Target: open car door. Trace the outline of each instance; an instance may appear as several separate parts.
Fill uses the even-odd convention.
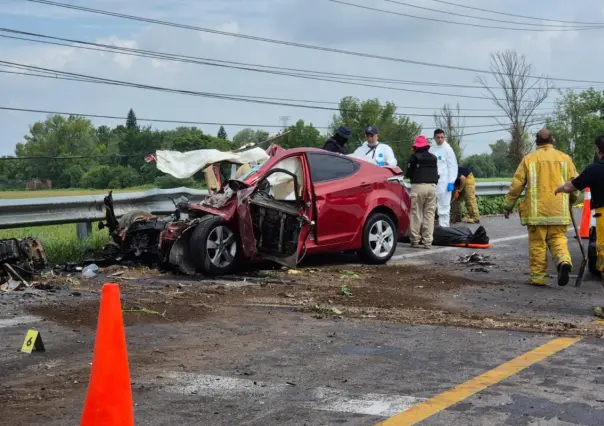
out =
[[[301,258],[304,246],[310,231],[312,214],[310,194],[303,156],[292,156],[281,161],[267,171],[257,184],[256,189],[250,198],[249,209],[253,232],[256,243],[257,255],[263,259],[273,261],[290,268],[295,268]]]

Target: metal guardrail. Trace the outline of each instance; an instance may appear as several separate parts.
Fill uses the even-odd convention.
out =
[[[6,199],[0,200],[0,229],[76,223],[78,236],[83,239],[91,233],[91,222],[105,219],[105,213],[103,199],[106,194],[100,195],[68,196],[21,199]],[[119,193],[113,195],[115,212],[118,217],[129,211],[136,210],[148,211],[154,214],[169,214],[174,211],[175,207],[171,199],[176,200],[181,197],[185,197],[194,202],[200,202],[208,195],[207,191],[182,187],[171,189],[153,189],[145,192]],[[497,182],[477,182],[476,187],[477,196],[485,196],[506,195],[510,182],[499,181]]]
[[[77,223],[78,235],[82,238],[88,236],[91,230],[91,222],[105,219],[105,212],[103,200],[106,194],[98,195],[69,196],[22,199],[8,199],[0,200],[0,229],[18,228],[28,226],[38,226]],[[173,201],[183,196],[194,202],[201,202],[208,194],[207,190],[197,190],[184,187],[170,189],[154,189],[144,192],[118,193],[113,195],[115,212],[118,217],[129,211],[136,210],[148,211],[154,214],[169,214],[175,210]]]

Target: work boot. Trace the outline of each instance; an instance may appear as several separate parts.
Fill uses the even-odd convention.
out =
[[[415,242],[412,242],[411,244],[411,248],[418,248],[420,247],[419,243]]]
[[[559,265],[558,270],[558,285],[561,286],[565,286],[568,284],[569,280],[569,274],[571,269],[571,265],[566,262],[564,262]]]
[[[467,220],[467,224],[479,224],[480,222],[480,220],[476,218],[468,218]]]
[[[431,245],[425,244],[422,245],[423,249],[431,249]]]

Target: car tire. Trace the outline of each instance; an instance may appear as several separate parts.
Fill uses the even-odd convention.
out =
[[[372,264],[384,264],[393,256],[396,250],[397,244],[396,226],[392,220],[388,215],[381,213],[373,213],[368,218],[364,226],[363,233],[362,246],[359,253],[363,260]]]
[[[202,220],[193,231],[189,245],[189,256],[199,270],[204,273],[211,275],[221,275],[230,273],[236,267],[236,259],[238,247],[237,238],[230,226],[217,216],[212,216],[205,220]]]

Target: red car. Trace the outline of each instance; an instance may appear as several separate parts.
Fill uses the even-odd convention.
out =
[[[379,264],[387,262],[395,252],[398,239],[406,235],[410,220],[410,197],[403,183],[403,176],[399,167],[381,167],[362,160],[312,148],[301,148],[286,150],[274,145],[269,151],[270,159],[252,169],[238,180],[231,180],[216,194],[209,196],[200,204],[190,203],[180,210],[189,218],[167,224],[160,236],[160,250],[169,256],[169,263],[178,265],[183,272],[192,273],[197,270],[210,274],[229,273],[238,261],[271,260],[293,268],[307,255],[327,252],[356,251],[369,263]]]

